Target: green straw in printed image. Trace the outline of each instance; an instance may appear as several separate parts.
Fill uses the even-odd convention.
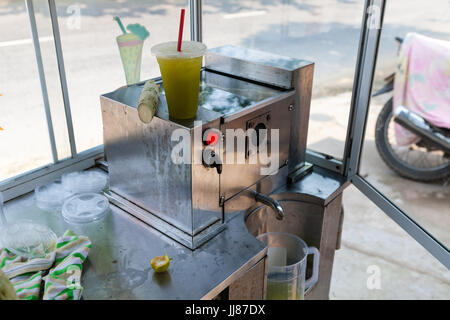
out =
[[[123,34],[117,37],[116,39],[119,49],[123,66],[125,73],[127,85],[133,84],[140,81],[140,75],[143,45],[144,41],[149,35],[149,33],[146,28],[138,24],[131,24],[126,27],[130,32],[128,34],[119,17],[112,18],[117,22],[123,33]]]

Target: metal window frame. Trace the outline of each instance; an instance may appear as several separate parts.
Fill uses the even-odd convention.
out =
[[[366,125],[368,117],[372,87],[374,77],[379,44],[382,29],[386,0],[366,0],[365,7],[365,12],[362,24],[362,30],[355,76],[355,80],[352,99],[352,103],[345,149],[343,174],[350,181],[377,206],[446,267],[450,270],[450,254],[449,250],[422,227],[361,176],[359,174],[360,163],[364,141]],[[371,6],[378,6],[380,9],[380,29],[372,29],[368,27],[368,22],[372,14],[370,10]]]
[[[386,0],[366,0],[361,30],[361,35],[356,68],[349,120],[348,129],[344,154],[344,175],[350,178],[358,173],[363,144],[366,125],[371,98],[372,85],[374,77],[379,44],[384,16],[384,12]],[[380,6],[380,29],[370,29],[368,25],[368,20],[372,17],[368,9],[373,6]]]
[[[307,149],[306,151],[306,155],[305,159],[306,161],[315,165],[340,174],[343,174],[344,167],[344,163],[340,160],[333,157],[329,155],[315,151],[311,149]]]
[[[55,48],[58,66],[61,89],[63,97],[64,106],[66,122],[70,146],[72,159],[77,155],[76,147],[76,143],[74,133],[73,126],[70,103],[64,63],[62,46],[57,13],[56,5],[54,0],[48,0],[48,3],[52,27]]]
[[[191,36],[190,34],[191,41],[203,42],[202,41],[202,0],[189,0],[190,14],[190,30]]]

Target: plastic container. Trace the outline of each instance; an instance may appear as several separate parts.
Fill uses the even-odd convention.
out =
[[[319,251],[314,247],[308,247],[304,241],[295,235],[287,233],[273,232],[269,232],[260,235],[256,238],[268,246],[268,263],[267,300],[303,300],[305,291],[314,285],[318,280],[318,272],[320,256]],[[307,263],[307,255],[314,254],[313,271],[312,275],[309,279],[305,280]]]
[[[42,257],[49,253],[53,252],[56,248],[57,238],[56,234],[49,228],[47,226],[34,223],[30,221],[19,221],[14,223],[10,223],[0,229],[0,237],[2,245],[14,254],[28,258],[35,258]]]
[[[81,171],[79,172],[73,172],[64,174],[61,179],[61,182],[64,189],[72,194],[83,193],[99,193],[106,187],[108,182],[108,178],[107,174],[102,172],[96,171]]]
[[[93,193],[83,193],[81,194],[77,194],[66,200],[62,208],[62,215],[65,221],[69,223],[77,224],[81,224],[93,222],[104,218],[108,213],[110,208],[108,199],[104,196],[99,194]]]
[[[59,211],[61,208],[65,200],[74,194],[64,188],[59,180],[58,182],[54,182],[46,185],[42,185],[35,188],[35,201],[37,206],[42,209],[50,211]]]
[[[186,41],[182,41],[181,51],[177,51],[177,41],[172,41],[163,43],[153,46],[151,50],[152,54],[156,56],[160,68],[169,114],[169,116],[175,119],[188,119],[195,118],[198,107],[199,86],[200,80],[200,71],[202,63],[202,58],[206,51],[206,46],[200,42]]]

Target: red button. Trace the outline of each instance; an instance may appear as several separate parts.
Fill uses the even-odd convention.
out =
[[[216,145],[219,140],[219,133],[213,129],[208,129],[204,143],[207,145],[211,145],[212,146]]]

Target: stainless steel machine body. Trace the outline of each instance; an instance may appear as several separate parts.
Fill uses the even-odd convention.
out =
[[[270,180],[267,194],[286,183],[288,175],[301,168],[304,164],[312,82],[313,66],[311,62],[289,58],[231,46],[226,46],[210,50],[205,58],[205,67],[202,71],[198,113],[196,119],[179,121],[169,118],[161,79],[156,79],[161,85],[160,104],[156,115],[150,124],[144,124],[138,118],[137,105],[143,83],[123,88],[101,96],[105,152],[109,168],[110,184],[109,196],[112,202],[191,249],[195,249],[225,228],[225,214],[247,209],[255,203],[255,198],[246,197],[244,201],[231,201],[248,190],[263,179]],[[253,128],[267,128],[267,144],[271,157],[278,158],[278,166],[269,174],[261,175],[261,168],[268,166],[259,160],[252,164],[250,160],[252,150],[247,142],[244,150],[227,150],[228,130],[244,132]],[[183,158],[191,160],[186,163],[174,163],[172,156],[174,148],[182,142],[171,135],[176,129],[188,141],[182,141],[189,147],[183,150]],[[204,132],[215,128],[223,134],[218,138],[222,143],[214,146],[204,144]],[[272,147],[270,129],[278,129],[279,145],[278,149]],[[245,159],[244,164],[228,163],[225,154],[237,159]],[[216,163],[204,162],[208,154],[216,156]]]

